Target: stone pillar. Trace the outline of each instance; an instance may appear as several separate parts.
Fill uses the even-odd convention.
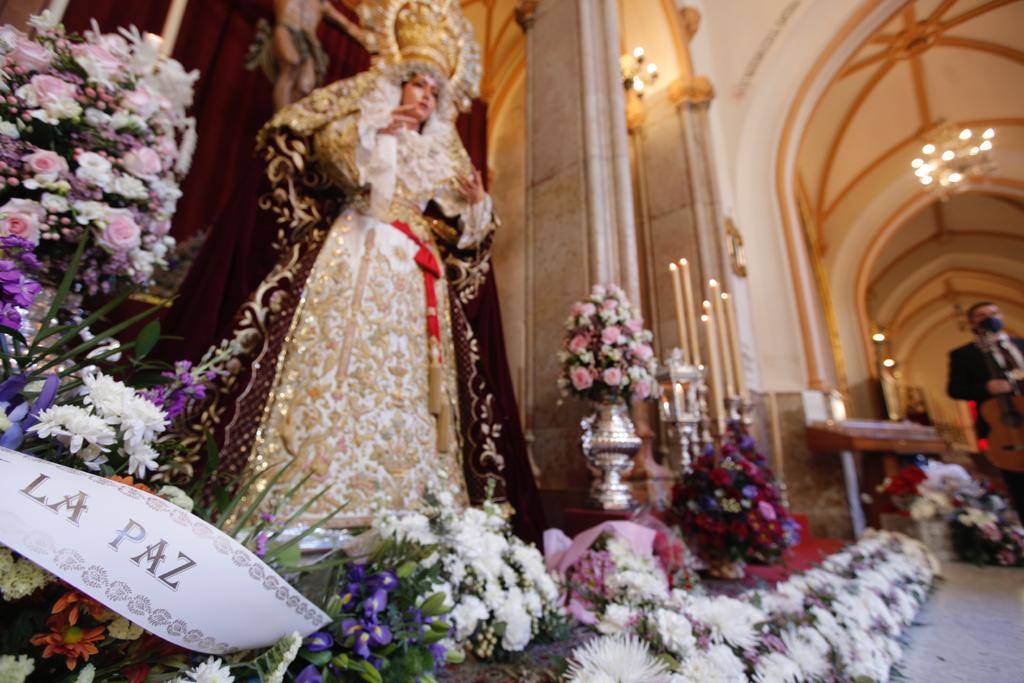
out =
[[[587,407],[575,402],[562,402],[556,384],[558,365],[556,356],[571,303],[587,294],[595,282],[616,282],[637,302],[640,293],[628,144],[619,63],[616,0],[546,0],[533,6],[527,21],[526,164],[527,207],[526,290],[527,329],[526,410],[527,433],[543,489],[586,488],[589,478],[578,447],[579,420]]]

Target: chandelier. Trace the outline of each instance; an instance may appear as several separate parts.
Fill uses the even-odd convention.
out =
[[[979,132],[970,128],[960,129],[949,122],[934,130],[929,141],[921,149],[922,156],[915,159],[910,163],[920,183],[927,188],[943,192],[954,191],[966,178],[979,175],[992,169],[993,165],[990,157],[995,131],[992,127]]]
[[[635,93],[638,97],[642,97],[645,89],[651,86],[658,78],[658,66],[653,63],[645,63],[645,48],[637,46],[630,54],[623,54],[620,58],[620,67],[623,79],[623,84],[626,89]]]

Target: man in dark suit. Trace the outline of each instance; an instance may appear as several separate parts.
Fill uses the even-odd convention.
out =
[[[978,302],[971,306],[967,313],[967,320],[979,340],[983,338],[991,339],[996,347],[998,371],[994,377],[979,342],[975,341],[950,351],[948,394],[955,399],[973,401],[978,404],[979,412],[976,427],[977,438],[986,438],[991,428],[980,414],[980,405],[998,395],[1013,393],[1015,384],[1022,387],[1021,376],[1024,371],[1024,339],[1009,337],[1003,330],[1003,319],[999,307],[991,302]],[[1020,517],[1024,521],[1024,473],[1000,470],[1011,497]]]

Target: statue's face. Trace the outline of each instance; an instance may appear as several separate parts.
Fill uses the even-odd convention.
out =
[[[437,106],[438,84],[434,77],[425,73],[417,73],[404,83],[402,90],[402,106],[414,106],[412,114],[422,125],[431,115]]]

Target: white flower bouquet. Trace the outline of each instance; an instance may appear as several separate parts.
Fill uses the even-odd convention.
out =
[[[561,374],[557,382],[564,395],[571,395],[601,403],[609,403],[625,400],[650,398],[654,390],[656,362],[651,344],[653,334],[644,328],[641,315],[629,302],[623,290],[618,285],[594,285],[589,297],[573,305],[565,324],[566,333],[558,359],[561,365]]]
[[[168,233],[196,142],[194,119],[186,116],[198,72],[186,73],[180,63],[159,56],[158,43],[145,38],[134,28],[115,34],[101,34],[96,26],[82,36],[64,33],[63,26],[50,24],[45,15],[33,18],[34,36],[8,25],[0,27],[0,235],[15,236],[30,242],[44,267],[41,278],[51,284],[59,282],[83,236],[89,237],[74,291],[92,294],[112,292],[124,283],[149,284],[156,268],[167,266],[165,258],[175,243]]]
[[[386,513],[376,518],[373,529],[384,539],[436,548],[429,561],[440,564],[441,582],[434,589],[445,594],[451,607],[450,618],[454,627],[454,646],[467,647],[480,659],[490,659],[506,653],[519,652],[536,640],[554,637],[565,623],[563,613],[558,605],[559,591],[554,579],[548,573],[542,556],[536,547],[525,543],[513,535],[498,505],[486,503],[483,508],[458,509],[450,493],[442,492],[436,499],[436,503],[422,513]]]

